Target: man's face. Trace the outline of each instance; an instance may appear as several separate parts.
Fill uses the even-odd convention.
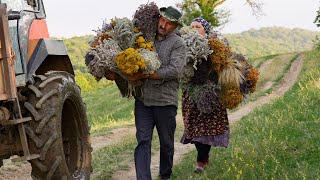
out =
[[[169,20],[162,16],[161,15],[159,20],[158,27],[158,35],[159,35],[163,37],[167,35],[175,30],[177,26],[177,24]]]

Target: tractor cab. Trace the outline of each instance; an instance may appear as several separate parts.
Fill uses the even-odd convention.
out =
[[[16,83],[17,87],[26,85],[27,64],[28,60],[28,49],[24,47],[28,47],[29,35],[29,31],[32,24],[35,20],[40,20],[45,18],[45,12],[43,7],[42,0],[0,0],[1,4],[6,4],[8,13],[9,25],[9,31],[12,49],[15,54],[15,61],[14,66],[16,78]],[[48,35],[43,37],[50,37]]]

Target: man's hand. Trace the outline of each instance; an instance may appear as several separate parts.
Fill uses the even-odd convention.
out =
[[[135,73],[131,75],[127,75],[127,79],[130,81],[135,81],[143,79],[148,78],[149,75],[143,74],[142,72],[139,72]]]
[[[115,80],[116,73],[111,71],[107,71],[104,76],[105,76],[106,79],[111,80]]]
[[[127,75],[127,79],[130,81],[135,81],[143,79],[148,79],[146,78],[151,79],[160,79],[160,77],[157,73],[149,74],[144,74],[141,72],[139,72],[132,75]]]

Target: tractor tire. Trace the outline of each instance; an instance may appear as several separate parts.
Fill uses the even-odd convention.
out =
[[[34,80],[33,84],[28,85],[27,90],[22,92],[27,99],[24,103],[25,111],[25,116],[31,116],[32,120],[25,127],[28,138],[28,143],[31,154],[39,154],[41,158],[30,160],[32,168],[32,179],[47,179],[69,179],[90,179],[90,174],[92,170],[91,165],[91,156],[92,148],[90,142],[90,133],[86,113],[86,107],[82,100],[79,87],[76,84],[74,78],[71,74],[64,72],[51,71],[43,75],[34,76]]]

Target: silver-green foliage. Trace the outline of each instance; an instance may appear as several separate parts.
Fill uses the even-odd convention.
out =
[[[96,47],[89,50],[89,54],[93,56],[93,60],[89,62],[89,69],[91,74],[98,80],[102,78],[104,76],[105,72],[111,69],[116,69],[116,65],[114,61],[114,60],[117,56],[121,50],[122,49],[118,46],[117,42],[112,39],[107,39],[109,40],[105,40],[102,42]]]
[[[116,24],[113,30],[114,31],[107,32],[107,34],[111,36],[111,38],[115,40],[118,44],[122,50],[124,50],[130,47],[133,47],[138,36],[142,35],[142,33],[141,32],[137,33],[134,32],[134,27],[133,23],[130,19],[126,18],[115,18],[115,20],[114,20]]]
[[[139,54],[142,56],[145,61],[146,69],[144,70],[143,71],[144,74],[152,74],[161,67],[161,63],[158,58],[158,56],[156,52],[153,52],[143,48],[140,48],[139,50]]]

